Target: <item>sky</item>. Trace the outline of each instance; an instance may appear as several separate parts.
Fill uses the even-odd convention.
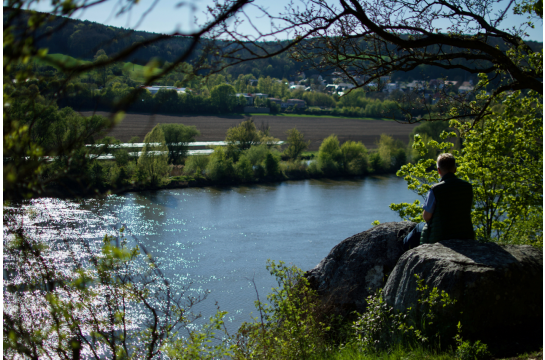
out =
[[[207,17],[203,14],[207,6],[213,6],[213,0],[140,0],[131,12],[120,16],[116,16],[120,5],[129,2],[125,0],[117,0],[115,1],[106,1],[102,4],[91,7],[82,12],[78,12],[74,17],[80,19],[118,27],[131,28],[157,33],[172,33],[176,31],[186,32],[198,29],[195,23],[195,16],[199,25],[205,22]],[[270,29],[270,21],[260,15],[255,6],[263,6],[272,14],[282,13],[290,0],[255,0],[244,9],[246,14],[259,29],[266,32]],[[499,28],[503,29],[518,26],[525,21],[526,16],[514,15],[510,9],[507,18]],[[529,35],[528,40],[543,41],[543,23],[541,19],[535,19],[536,28],[526,30]],[[255,33],[247,19],[239,29],[248,34]],[[507,0],[501,0],[493,7],[496,11],[503,9]],[[146,16],[144,21],[139,22],[141,15],[147,11],[155,2],[155,6]],[[46,3],[41,1],[38,10],[47,11]],[[449,25],[446,21],[435,26],[445,28]],[[335,4],[336,0],[328,1]],[[285,33],[284,38],[290,36]]]

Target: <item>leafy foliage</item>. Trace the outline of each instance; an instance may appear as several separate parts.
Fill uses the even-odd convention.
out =
[[[448,294],[435,288],[430,289],[419,276],[415,275],[417,283],[418,303],[414,308],[409,308],[404,311],[396,311],[384,301],[381,289],[367,298],[367,310],[353,325],[357,335],[356,341],[361,349],[372,352],[389,348],[399,344],[410,345],[422,345],[432,347],[440,346],[442,341],[448,340],[454,326],[452,319],[445,318],[443,308],[453,304],[457,301],[452,299]]]
[[[298,158],[302,152],[306,150],[310,144],[310,140],[305,142],[304,135],[295,128],[294,128],[287,131],[287,139],[288,147],[283,151],[289,158],[294,160]]]
[[[464,145],[461,151],[451,150],[457,158],[457,176],[473,184],[475,204],[472,213],[472,219],[478,239],[514,243],[542,244],[542,215],[543,147],[541,135],[543,130],[541,96],[532,91],[526,96],[521,96],[520,91],[503,97],[504,112],[500,115],[495,113],[487,116],[479,123],[473,126],[469,123],[454,121],[449,125],[459,131]],[[422,158],[415,164],[407,164],[398,171],[398,176],[404,177],[408,184],[408,188],[423,196],[430,188],[431,184],[438,181],[438,174],[432,170],[435,160]],[[403,219],[421,221],[419,202],[411,204],[391,204],[391,209],[397,212]],[[419,135],[415,135],[413,147],[423,154],[429,146],[442,152],[453,148],[453,143],[430,140],[426,145]],[[443,132],[442,138],[453,137],[457,134]]]
[[[235,147],[241,150],[245,150],[250,148],[251,146],[272,141],[277,141],[277,139],[271,138],[265,133],[257,129],[252,117],[236,126],[228,129],[225,140],[231,147]]]
[[[168,173],[168,149],[165,143],[165,136],[161,125],[159,124],[153,128],[151,132],[147,134],[144,140],[145,145],[138,160],[138,167],[142,172],[146,183],[156,186],[163,184]]]
[[[492,358],[491,354],[488,350],[488,346],[479,340],[473,342],[466,340],[465,342],[460,335],[462,326],[460,322],[457,324],[458,333],[455,337],[455,339],[457,346],[455,355],[457,360],[486,360]]]
[[[343,169],[346,174],[353,175],[362,175],[368,172],[369,168],[368,159],[368,152],[365,146],[360,142],[349,141],[344,142],[341,147],[341,151],[343,158]]]
[[[165,136],[165,141],[168,148],[168,161],[172,164],[177,164],[181,162],[183,158],[187,156],[188,146],[187,148],[187,143],[194,141],[196,136],[200,136],[200,133],[195,126],[186,126],[182,124],[162,124],[161,126]]]
[[[278,285],[267,297],[268,304],[258,299],[255,303],[259,313],[259,318],[254,318],[254,323],[243,323],[239,329],[238,340],[239,344],[234,352],[236,359],[301,359],[310,358],[324,351],[328,344],[323,341],[323,337],[329,330],[326,320],[331,320],[320,308],[320,304],[316,292],[311,289],[302,271],[294,266],[287,266],[281,261],[277,264],[273,261],[268,261],[267,268],[276,278]]]

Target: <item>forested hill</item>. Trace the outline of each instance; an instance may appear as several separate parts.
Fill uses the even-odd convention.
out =
[[[103,49],[109,55],[114,54],[131,45],[157,36],[159,34],[108,26],[93,22],[57,17],[38,34],[37,46],[48,48],[50,54],[59,53],[85,60],[92,60],[98,50]],[[271,58],[246,62],[239,65],[228,68],[227,72],[236,77],[240,74],[253,74],[256,78],[269,76],[280,79],[284,78],[293,79],[303,69],[307,68],[306,64],[291,60],[286,53]],[[155,57],[164,61],[173,62],[188,45],[191,39],[181,36],[173,36],[140,49],[125,61],[143,65]],[[424,73],[430,78],[441,77],[444,70],[421,66],[411,72],[395,74],[394,77],[402,79],[411,76],[418,79],[420,73]],[[528,45],[536,52],[544,47],[542,42],[527,41]],[[464,76],[463,71],[451,70],[448,76]],[[4,6],[4,25],[11,9]],[[318,72],[305,70],[307,76]],[[39,36],[52,31],[52,35],[47,37]],[[200,47],[194,53],[195,58],[199,53]],[[494,44],[502,48],[503,44]]]
[[[84,60],[92,60],[98,50],[103,49],[108,56],[112,55],[133,44],[156,37],[160,34],[108,26],[85,20],[78,20],[61,17],[56,17],[48,26],[38,33],[38,46],[48,48],[50,54],[60,53]],[[262,76],[268,76],[281,79],[295,76],[302,69],[302,64],[296,63],[287,57],[287,53],[273,58],[249,62],[228,70],[236,77],[240,74],[253,74],[257,77]],[[189,44],[192,39],[181,36],[172,36],[167,39],[155,42],[151,45],[143,47],[126,60],[137,64],[144,65],[151,59],[155,57],[164,61],[173,62]],[[5,25],[10,9],[4,6],[3,18]],[[193,55],[194,59],[199,53],[201,48],[197,47]],[[54,29],[51,36],[47,37],[41,35]]]

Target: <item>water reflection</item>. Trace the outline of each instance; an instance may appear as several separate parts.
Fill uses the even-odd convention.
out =
[[[178,189],[116,195],[98,200],[87,200],[72,206],[64,202],[50,202],[51,216],[78,219],[73,223],[80,233],[96,238],[102,237],[107,228],[126,226],[128,234],[133,235],[156,257],[164,273],[172,282],[186,285],[191,282],[193,291],[201,292],[210,289],[209,300],[196,307],[206,315],[215,312],[215,301],[230,314],[230,331],[236,330],[241,321],[250,320],[250,312],[254,310],[255,293],[250,279],[254,279],[262,299],[275,283],[265,268],[267,259],[282,260],[306,270],[313,268],[337,243],[354,234],[370,228],[373,220],[382,222],[399,220],[387,206],[393,202],[413,202],[417,195],[407,190],[404,180],[394,177],[369,177],[359,180],[310,180],[240,186]]]

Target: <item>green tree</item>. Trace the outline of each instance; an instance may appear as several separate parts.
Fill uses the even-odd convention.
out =
[[[268,75],[266,78],[262,77],[259,78],[257,87],[259,92],[265,94],[270,94],[272,93],[273,85],[273,79],[271,79]]]
[[[177,164],[181,163],[182,159],[187,156],[188,147],[187,144],[194,141],[196,136],[200,136],[200,133],[195,126],[186,126],[182,124],[164,124],[161,126],[165,136],[165,141],[168,148],[168,152],[169,163],[173,164]]]
[[[104,88],[106,85],[107,80],[109,73],[109,67],[105,66],[104,66],[97,69],[97,77],[100,85],[101,84]],[[97,63],[103,63],[108,61],[108,57],[103,49],[99,49],[94,57],[94,61]]]
[[[341,150],[343,161],[343,167],[346,174],[353,175],[361,175],[365,174],[368,170],[368,152],[365,146],[360,142],[351,141],[347,141],[341,146]]]
[[[207,155],[192,155],[186,160],[185,165],[183,170],[185,174],[193,174],[202,175],[202,171],[206,170],[210,157]]]
[[[254,176],[253,166],[247,156],[243,155],[239,157],[239,159],[235,166],[235,171],[237,176],[241,181],[246,182],[253,180]]]
[[[220,146],[219,146],[214,149],[214,152],[210,155],[210,159],[207,165],[206,170],[206,175],[212,180],[218,182],[226,182],[231,181],[234,175],[234,167],[233,160],[228,157],[226,149]]]
[[[341,164],[342,158],[342,154],[338,139],[336,135],[331,135],[324,140],[320,146],[318,154],[318,167],[327,175],[333,176],[338,174]]]
[[[459,131],[464,145],[461,151],[453,150],[453,143],[444,141],[439,143],[431,139],[426,145],[419,135],[415,136],[414,147],[422,152],[426,151],[426,146],[431,146],[441,151],[452,151],[457,159],[457,175],[472,183],[475,203],[472,213],[472,219],[478,240],[493,240],[505,243],[526,243],[542,245],[543,155],[542,131],[543,127],[542,97],[531,90],[528,95],[523,97],[519,92],[504,97],[505,109],[503,113],[491,113],[473,127],[471,123],[452,121],[450,125]],[[407,180],[409,188],[422,196],[430,189],[431,185],[438,180],[436,171],[432,170],[435,163],[435,159],[422,159],[417,163],[403,166],[397,174]],[[404,219],[423,221],[419,216],[421,210],[418,199],[412,204],[404,203],[391,205],[392,210],[396,211]],[[453,137],[457,134],[444,132],[442,138]]]
[[[280,159],[276,156],[269,152],[266,157],[264,162],[264,166],[266,174],[266,176],[273,178],[277,176],[279,173],[279,163]]]
[[[381,168],[385,171],[392,169],[397,169],[406,162],[405,146],[400,140],[396,140],[386,134],[382,134],[378,143],[378,147],[377,151],[380,157],[380,162]]]
[[[263,145],[258,145],[252,146],[248,149],[243,152],[243,156],[247,157],[252,165],[252,166],[256,166],[262,163],[265,159],[270,150],[269,149],[266,144],[261,144]]]
[[[213,87],[210,93],[212,104],[219,112],[230,112],[234,111],[236,105],[238,105],[238,101],[235,90],[231,85],[225,84],[221,84]]]
[[[305,142],[304,135],[295,128],[294,128],[287,131],[287,140],[288,146],[284,152],[289,158],[295,160],[300,156],[302,152],[306,150],[310,144],[310,140]]]
[[[236,126],[228,129],[225,140],[229,145],[237,148],[241,150],[245,150],[249,148],[254,145],[258,145],[261,141],[263,137],[263,133],[256,128],[256,127],[252,117]]]
[[[144,174],[147,183],[153,186],[158,186],[164,183],[169,171],[168,160],[168,149],[165,142],[165,137],[161,125],[159,124],[153,128],[151,132],[147,134],[144,140],[144,146],[138,161],[138,167]]]

